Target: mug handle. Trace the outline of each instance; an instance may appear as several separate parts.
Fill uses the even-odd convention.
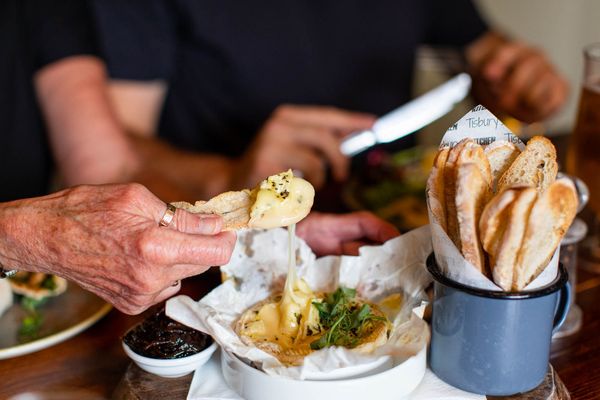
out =
[[[570,307],[572,292],[571,286],[569,282],[567,282],[564,287],[560,289],[559,296],[559,300],[556,308],[553,326],[552,334],[555,334],[560,328],[566,319]]]

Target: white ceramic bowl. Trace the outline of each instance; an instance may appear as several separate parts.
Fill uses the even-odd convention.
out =
[[[227,384],[243,398],[247,400],[280,400],[284,398],[288,400],[329,400],[334,399],[357,400],[373,399],[384,400],[399,400],[407,398],[422,380],[426,369],[426,348],[423,348],[419,353],[400,364],[384,371],[354,378],[331,380],[298,380],[276,376],[271,376],[248,365],[234,355],[223,350],[221,354],[221,365],[223,376]]]
[[[128,345],[122,342],[125,353],[143,370],[162,377],[173,378],[184,376],[194,371],[208,361],[217,348],[217,344],[214,342],[207,348],[196,354],[185,357],[173,359],[159,359],[142,356],[133,351]]]

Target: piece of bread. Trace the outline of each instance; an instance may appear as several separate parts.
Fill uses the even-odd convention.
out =
[[[497,252],[497,247],[501,240],[505,230],[511,205],[517,194],[517,190],[507,190],[491,198],[485,207],[481,215],[479,222],[479,229],[482,246],[489,256],[490,265],[493,269],[494,261],[494,256]]]
[[[431,213],[439,222],[442,228],[445,232],[447,228],[446,219],[446,210],[444,192],[444,170],[448,156],[449,148],[447,147],[439,150],[434,160],[432,169],[427,181],[427,198]]]
[[[175,207],[180,208],[192,213],[211,214],[221,215],[223,221],[222,230],[226,231],[247,228],[250,220],[250,212],[255,200],[253,193],[246,189],[241,191],[232,191],[223,193],[207,201],[196,201],[194,205],[186,202],[176,202],[172,203]]]
[[[460,249],[460,237],[458,227],[456,208],[456,182],[457,172],[456,165],[458,161],[459,155],[462,150],[469,142],[473,143],[473,139],[464,139],[457,144],[452,148],[449,151],[446,163],[443,173],[444,187],[444,201],[446,213],[446,232],[456,247]]]
[[[578,201],[576,191],[570,180],[561,179],[551,184],[544,192],[539,195],[532,208],[527,224],[522,244],[518,254],[512,288],[517,291],[523,290],[546,266],[551,259],[556,249],[575,217]]]
[[[497,185],[500,178],[512,164],[517,157],[522,152],[513,143],[506,141],[496,141],[486,147],[484,151],[487,158],[488,158],[491,169],[492,177],[492,190],[496,192]]]
[[[490,177],[485,177],[480,167],[475,163],[465,163],[457,166],[456,192],[455,206],[456,205],[460,244],[459,248],[464,258],[484,274],[486,274],[486,268],[485,255],[479,239],[479,222],[481,214],[491,194],[490,185]]]
[[[492,266],[492,274],[494,282],[504,290],[509,292],[512,288],[514,274],[518,253],[522,244],[530,212],[538,194],[535,188],[529,187],[525,188],[511,189],[517,193],[509,209],[508,217],[504,231],[498,243],[495,247],[495,252],[493,256],[494,262]]]
[[[517,185],[533,186],[541,192],[545,190],[555,181],[558,169],[556,158],[556,151],[554,145],[547,138],[540,136],[535,136],[529,140],[525,149],[514,161],[501,177],[498,182],[498,191],[500,192],[507,188]]]

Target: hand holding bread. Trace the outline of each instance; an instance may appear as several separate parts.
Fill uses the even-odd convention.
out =
[[[440,149],[427,184],[428,203],[432,214],[467,261],[506,291],[520,291],[539,275],[548,263],[575,216],[578,201],[575,189],[569,180],[556,180],[557,168],[555,148],[547,138],[537,136],[532,138],[522,152],[511,142],[495,142],[484,148],[469,138],[463,140],[453,147]]]

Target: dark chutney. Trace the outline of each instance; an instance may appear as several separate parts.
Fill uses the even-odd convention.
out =
[[[161,359],[172,359],[181,358],[196,354],[205,349],[212,343],[212,338],[208,335],[181,324],[167,317],[163,309],[145,320],[126,333],[123,339],[126,344],[136,353],[147,357]]]

